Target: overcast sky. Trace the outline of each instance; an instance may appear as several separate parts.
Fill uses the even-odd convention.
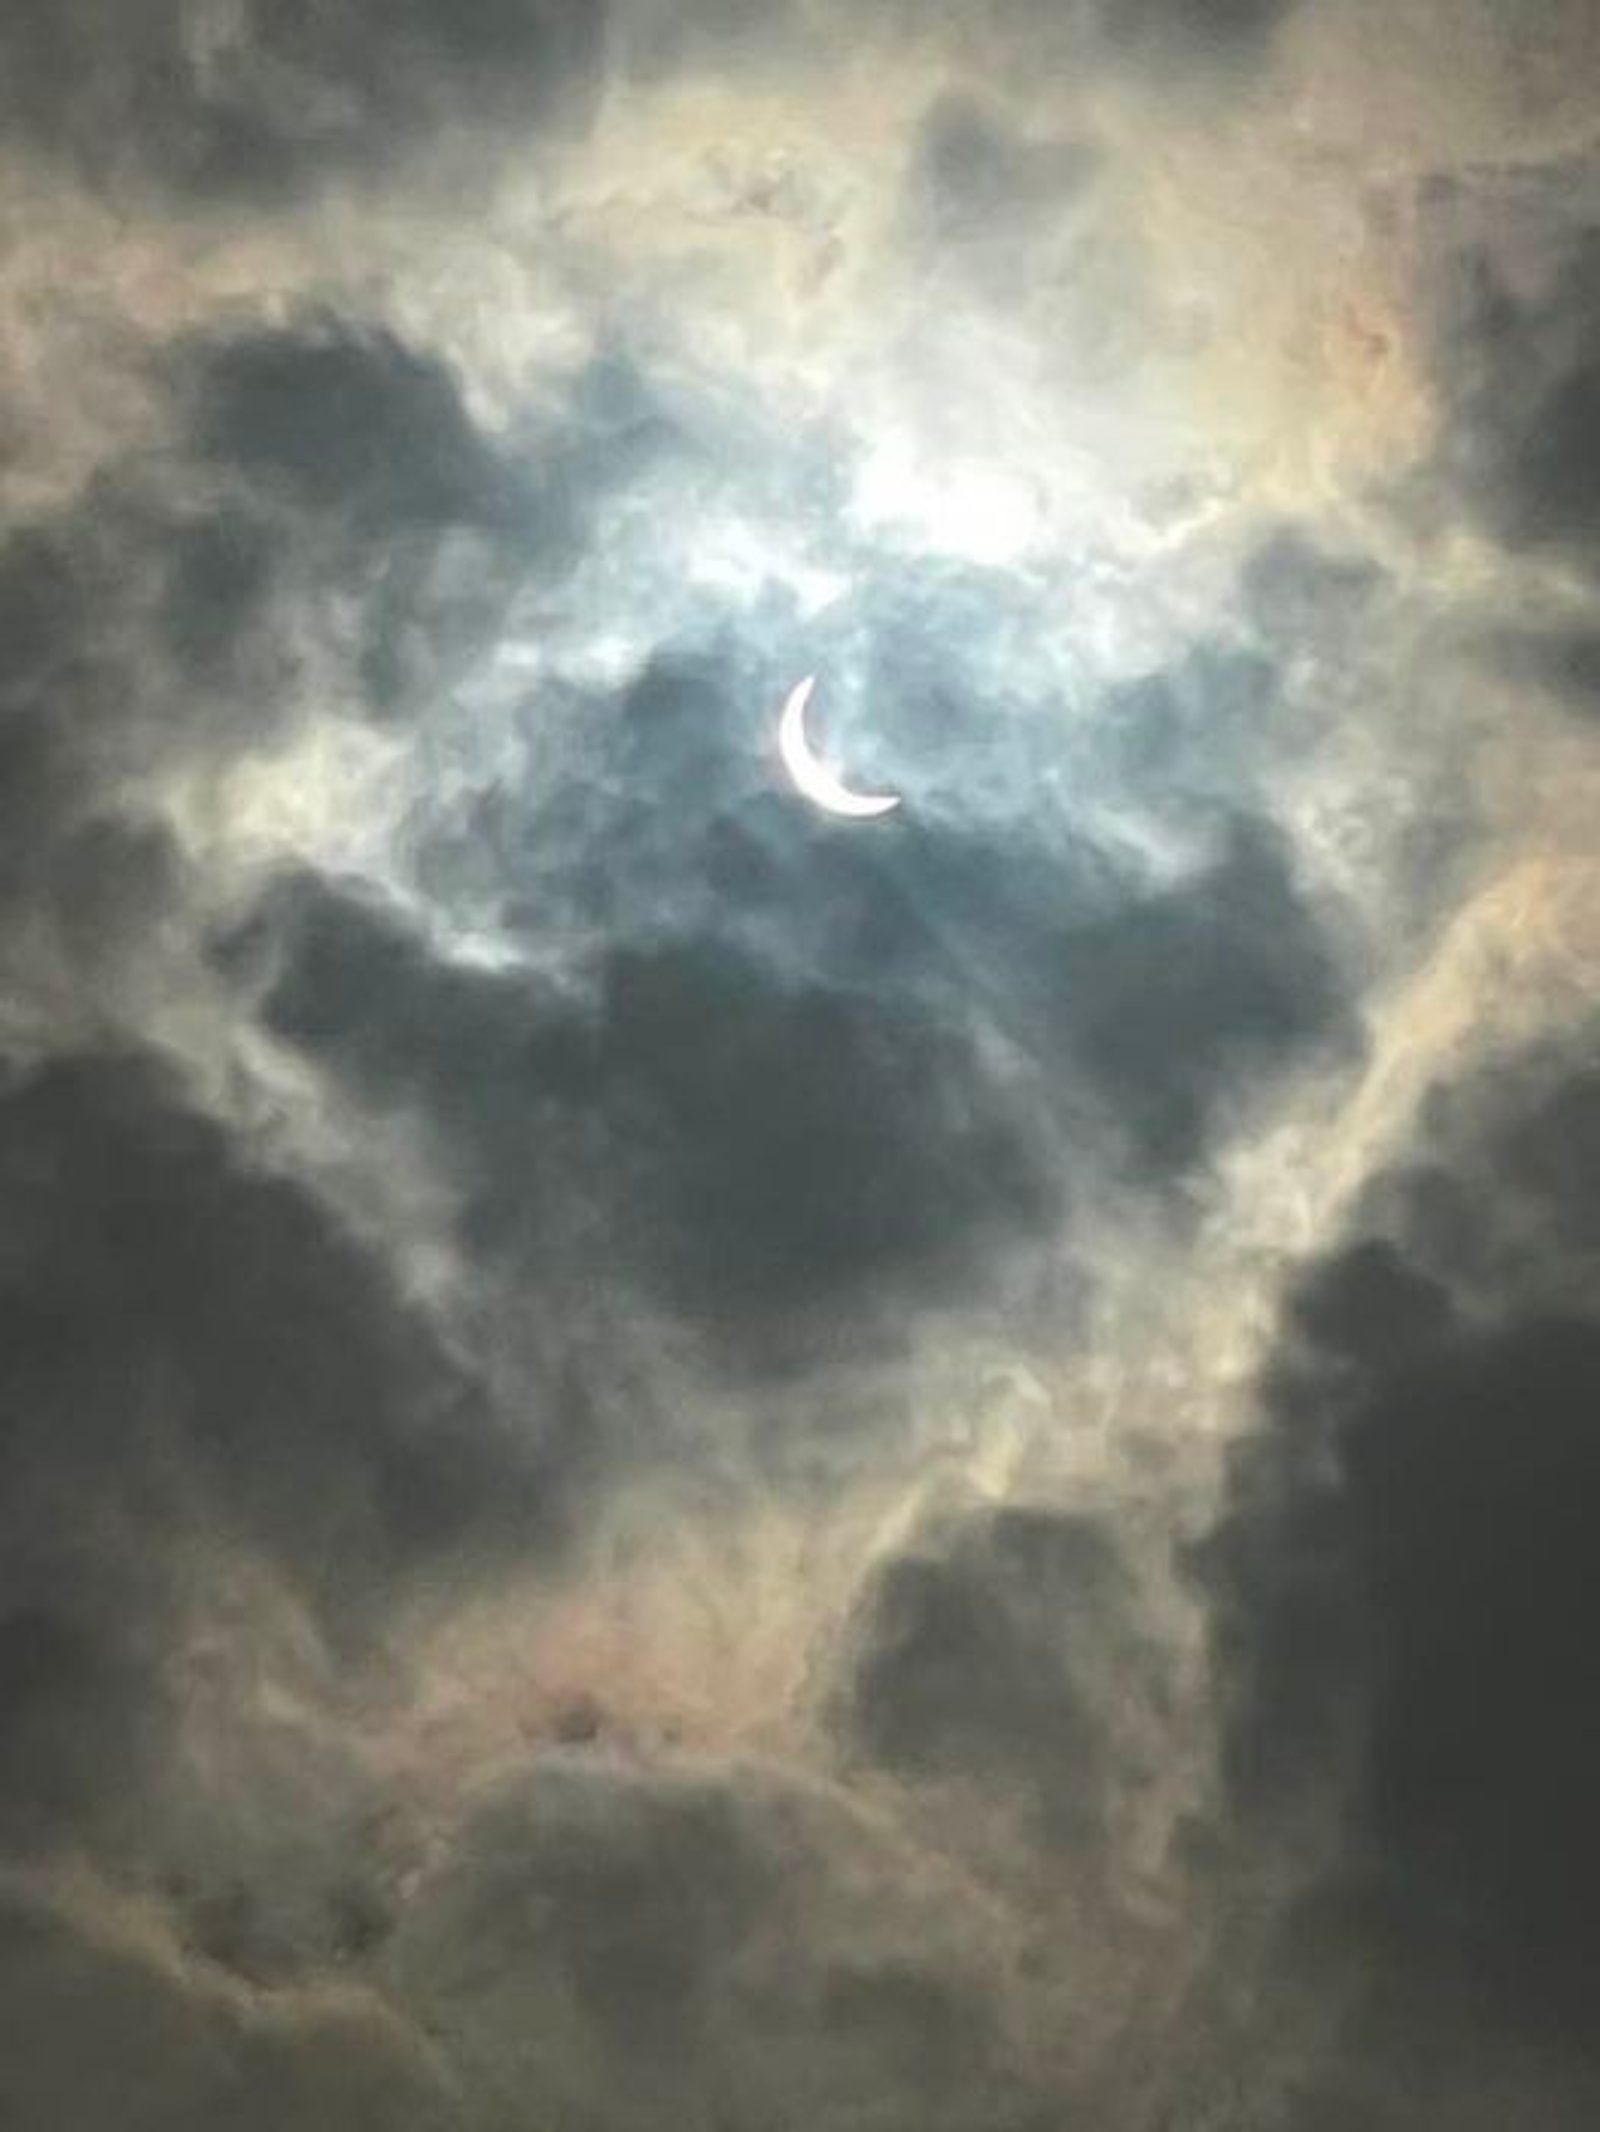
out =
[[[1600,2122],[1600,601],[1600,7],[1584,0],[208,0],[7,0],[0,54],[0,2124],[22,2132],[1582,2132]],[[815,745],[892,815],[836,820],[792,787],[774,746],[779,705],[808,673]]]

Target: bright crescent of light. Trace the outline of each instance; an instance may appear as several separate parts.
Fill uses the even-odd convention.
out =
[[[862,819],[883,815],[901,805],[899,795],[858,793],[850,790],[812,750],[803,723],[816,676],[808,676],[797,684],[785,701],[777,733],[780,756],[797,789],[823,810],[839,816]]]

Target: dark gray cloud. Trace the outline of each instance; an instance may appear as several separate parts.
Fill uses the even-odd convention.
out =
[[[1133,1792],[1151,1773],[1138,1767],[1138,1712],[1158,1702],[1162,1691],[1158,1655],[1140,1626],[1138,1589],[1107,1528],[1084,1516],[1011,1508],[967,1520],[886,1564],[861,1602],[851,1675],[839,1703],[839,1723],[852,1748],[908,1778],[976,1781],[1022,1799],[1039,1821],[1047,1845],[1068,1845],[1092,1862],[1117,1794]]]
[[[0,1845],[9,1857],[81,1849],[160,1898],[170,1929],[207,1961],[269,1984],[358,1956],[382,1914],[382,1861],[363,1829],[378,1808],[338,1734],[339,1669],[373,1667],[367,1693],[384,1693],[388,1625],[401,1594],[442,1589],[470,1542],[479,1570],[551,1545],[559,1512],[532,1411],[515,1440],[495,1421],[483,1375],[386,1263],[303,1184],[268,1170],[191,1100],[170,1066],[129,1053],[60,1060],[13,1076],[1,1102],[0,1461],[5,1501],[0,1599]]]
[[[91,0],[17,0],[0,28],[5,112],[16,133],[107,187],[147,177],[201,201],[278,203],[329,173],[380,174],[441,129],[570,127],[585,121],[591,108],[603,33],[603,9],[566,0],[466,0],[452,7],[416,0],[381,8],[366,0],[293,0],[293,4],[184,7],[176,0],[141,0],[124,8]]]
[[[325,327],[242,335],[197,350],[191,429],[198,453],[315,512],[348,518],[357,528],[391,533],[494,518],[509,499],[510,482],[472,426],[451,376],[435,358],[417,355],[388,333],[363,334],[343,321],[330,321]]]
[[[127,781],[200,734],[176,705],[152,705],[151,675],[135,648],[143,642],[136,611],[142,588],[133,571],[118,570],[131,519],[114,494],[14,530],[0,545],[0,879],[13,919],[0,950],[11,986],[37,980],[41,964],[55,985],[64,966],[82,982],[103,986],[108,1007],[120,972],[156,932],[180,895],[184,867],[171,833],[152,808],[127,798]]]
[[[1354,1817],[1346,1873],[1373,1866],[1399,1941],[1490,1996],[1516,2024],[1567,2026],[1580,2041],[1600,1951],[1595,1929],[1600,1871],[1590,1812],[1600,1728],[1585,1654],[1599,1597],[1587,1514],[1597,1480],[1593,1420],[1600,1391],[1600,1323],[1593,1314],[1600,1085],[1569,1048],[1521,1058],[1492,1079],[1441,1090],[1424,1113],[1426,1159],[1373,1183],[1360,1237],[1312,1271],[1296,1298],[1269,1390],[1270,1430],[1240,1457],[1225,1545],[1230,1650],[1248,1683],[1232,1750],[1240,1797],[1277,1814],[1329,1782],[1344,1791]]]
[[[1095,173],[1095,152],[1079,144],[1019,138],[999,109],[970,94],[952,93],[940,98],[926,114],[908,181],[908,205],[913,216],[934,238],[993,246],[1001,229],[1032,228],[1057,220]]]
[[[687,5],[663,4],[663,0],[638,0],[612,12],[612,46],[619,70],[627,77],[649,82],[701,69],[759,76],[763,71],[805,54],[808,45],[806,9],[795,0],[693,0]]]
[[[1070,62],[1088,73],[1130,71],[1206,84],[1251,70],[1262,60],[1277,24],[1292,11],[1293,0],[1088,0],[1005,0],[985,16],[978,39],[986,63],[1000,69]],[[936,38],[942,30],[971,38],[978,27],[949,5],[931,8],[888,0],[852,14],[836,6],[809,7],[798,0],[690,0],[688,5],[665,5],[662,0],[631,0],[613,10],[611,43],[618,68],[629,78],[651,80],[675,74],[715,73],[755,79],[824,55],[846,27]]]
[[[959,2128],[979,2121],[1007,2132],[1037,2123],[1038,2101],[1007,2060],[1003,2026],[971,1946],[939,1921],[935,1904],[905,1889],[871,1827],[834,1801],[750,1769],[723,1781],[631,1771],[597,1756],[566,1755],[479,1811],[444,1868],[423,1889],[389,1957],[388,1973],[486,2098],[490,2122],[513,2122],[531,2106],[544,2122],[642,2127],[668,2110],[678,2123]]]
[[[1044,1221],[1052,1190],[1031,1164],[1035,1132],[1025,1107],[984,1074],[969,1038],[928,1011],[856,988],[792,981],[734,944],[705,938],[613,949],[597,968],[588,1000],[577,1004],[526,977],[457,970],[380,910],[315,882],[287,890],[276,921],[287,957],[265,1000],[268,1026],[344,1072],[370,1097],[409,1097],[466,1172],[465,1222],[475,1247],[549,1263],[598,1203],[607,1248],[735,1344],[771,1339],[817,1312],[845,1326],[876,1318],[902,1281],[936,1293],[979,1273],[985,1244]]]
[[[1509,630],[1493,633],[1487,648],[1492,664],[1516,683],[1531,683],[1573,715],[1591,720],[1600,715],[1600,635],[1585,629]]]
[[[1205,87],[1253,71],[1264,59],[1274,31],[1295,6],[1295,0],[1068,0],[1061,6],[1046,0],[1002,0],[990,27],[991,48],[1012,65],[1057,63],[1069,55],[1083,68],[1178,80],[1185,87]],[[891,14],[909,15],[905,0],[886,0]]]
[[[206,510],[191,510],[174,530],[162,620],[183,669],[194,683],[239,691],[287,620],[313,621],[330,590],[354,602],[359,618],[347,649],[362,696],[376,715],[390,717],[434,706],[462,668],[494,635],[514,586],[529,573],[560,570],[576,535],[563,468],[514,461],[469,416],[456,378],[442,362],[356,320],[325,315],[294,326],[200,341],[181,350],[177,366],[188,448],[208,476],[221,475],[232,493]]]
[[[337,1606],[363,1607],[364,1593],[504,1497],[515,1466],[482,1425],[480,1386],[444,1336],[398,1289],[393,1275],[299,1184],[266,1171],[185,1098],[176,1077],[154,1060],[127,1054],[63,1060],[14,1077],[0,1108],[0,1166],[6,1179],[5,1454],[17,1502],[52,1474],[94,1498],[150,1483],[149,1516],[182,1520],[185,1489],[198,1486]],[[69,1623],[38,1644],[70,1661],[75,1648]],[[166,1499],[157,1482],[164,1443],[179,1455]]]
[[[1443,366],[1455,409],[1449,456],[1497,535],[1522,550],[1568,547],[1591,559],[1600,525],[1600,235],[1588,230],[1569,243],[1565,254],[1532,292],[1507,281],[1503,260],[1489,249],[1468,253],[1459,266],[1442,325]]]
[[[1374,562],[1360,553],[1323,548],[1302,527],[1277,527],[1251,552],[1242,573],[1243,606],[1266,644],[1280,656],[1304,656],[1313,648],[1335,650],[1361,629],[1384,590],[1383,574]]]
[[[21,1883],[0,1891],[0,1989],[16,2023],[12,2046],[0,2071],[0,2109],[16,2132],[44,2132],[67,2121],[85,2125],[116,2122],[138,2132],[183,2132],[224,2121],[244,2132],[272,2132],[289,2124],[322,2124],[424,2132],[450,2121],[449,2098],[424,2049],[379,2003],[356,1995],[259,1999],[203,1964],[186,1968],[162,1938],[158,1921],[118,1906],[115,1896],[84,1883],[55,1900],[47,1888]]]
[[[306,692],[338,684],[342,697],[390,719],[432,702],[491,633],[513,587],[529,570],[558,568],[570,535],[555,491],[513,470],[469,418],[449,370],[385,334],[327,318],[301,327],[186,340],[163,360],[176,404],[179,450],[129,454],[106,467],[75,502],[15,523],[0,542],[0,750],[4,753],[5,871],[13,893],[49,915],[68,961],[100,962],[133,931],[149,932],[176,900],[183,863],[150,795],[129,796],[153,776],[280,746],[306,712]]]
[[[1217,0],[1217,4],[1206,4],[1206,0],[1101,0],[1097,10],[1102,34],[1113,49],[1180,55],[1192,63],[1197,56],[1230,59],[1255,53],[1292,6],[1294,0]]]

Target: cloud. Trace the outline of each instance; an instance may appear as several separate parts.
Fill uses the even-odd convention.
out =
[[[1594,196],[1576,157],[1585,10],[1279,5],[942,9],[534,4],[22,5],[0,23],[6,186],[0,471],[0,1835],[0,2115],[9,2125],[261,2124],[897,2132],[1593,2125],[1599,2076],[1581,2024],[1596,1973],[1589,1414],[1596,1386],[1592,885]],[[817,745],[904,805],[875,826],[822,818],[773,758],[776,706],[812,672]]]
[[[1141,1625],[1138,1587],[1107,1529],[1084,1516],[1015,1508],[970,1518],[883,1565],[860,1603],[853,1667],[839,1703],[839,1723],[853,1748],[909,1779],[969,1781],[1025,1802],[1047,1847],[1066,1846],[1090,1859],[1108,1842],[1113,1811],[1142,1781],[1140,1731],[1161,1698],[1160,1662]]]
[[[1597,1869],[1588,1816],[1596,1724],[1583,1653],[1597,1597],[1584,1509],[1594,1481],[1589,1419],[1600,1380],[1600,1329],[1592,1314],[1595,1079],[1566,1046],[1509,1060],[1494,1076],[1440,1090],[1424,1112],[1427,1155],[1372,1182],[1354,1239],[1313,1269],[1298,1294],[1268,1385],[1270,1428],[1240,1458],[1223,1548],[1229,1643],[1247,1686],[1233,1743],[1239,1797],[1277,1814],[1332,1782],[1355,1816],[1341,1874],[1377,1867],[1403,1938],[1446,1975],[1474,1977],[1513,2024],[1580,2022],[1597,1961],[1593,1896]]]
[[[197,365],[193,427],[198,453],[268,487],[280,486],[291,500],[318,514],[331,513],[392,533],[469,521],[495,512],[498,468],[464,411],[456,388],[443,366],[408,350],[391,335],[364,336],[334,322],[322,332],[267,332],[225,340],[204,351]]]
[[[1009,127],[1002,109],[969,94],[951,93],[936,99],[923,120],[907,189],[912,216],[936,239],[993,246],[1002,227],[1042,234],[1094,175],[1094,152],[1077,143],[1018,138]]]
[[[143,178],[202,201],[276,205],[328,174],[377,175],[442,129],[580,124],[592,100],[603,20],[600,10],[559,0],[473,0],[454,8],[417,0],[379,11],[363,0],[314,0],[307,6],[184,9],[173,0],[142,0],[132,9],[90,3],[65,9],[23,0],[9,12],[1,41],[10,120],[21,136],[108,188]]]
[[[1518,683],[1531,682],[1575,716],[1591,720],[1600,715],[1600,637],[1576,628],[1541,633],[1527,630],[1497,633],[1489,647],[1492,658]]]
[[[86,1512],[144,1470],[158,1484],[163,1443],[181,1452],[167,1487],[150,1501],[152,1520],[182,1518],[190,1486],[247,1527],[333,1604],[362,1610],[367,1579],[394,1573],[503,1494],[509,1480],[476,1416],[483,1392],[441,1329],[402,1293],[388,1269],[298,1182],[266,1171],[188,1101],[172,1071],[149,1057],[107,1055],[54,1062],[16,1078],[0,1106],[0,1164],[7,1179],[5,1310],[10,1411],[6,1445],[20,1517],[32,1488],[82,1487]],[[69,1632],[41,1648],[69,1656],[76,1648]]]
[[[1069,7],[1053,8],[1038,0],[1006,0],[989,26],[984,56],[999,53],[1013,64],[1072,55],[1080,66],[1105,74],[1175,80],[1186,89],[1250,74],[1263,61],[1279,23],[1294,11],[1294,0],[1222,0],[1210,7],[1199,0],[1081,0]]]
[[[1196,58],[1254,56],[1282,17],[1291,11],[1292,0],[1223,0],[1220,6],[1204,6],[1197,0],[1103,0],[1099,12],[1101,33],[1114,49],[1167,49],[1174,46],[1191,65]]]
[[[550,929],[563,907],[604,943],[553,983],[512,960],[492,970],[454,961],[378,899],[308,877],[282,883],[231,951],[266,970],[265,1026],[341,1074],[361,1098],[414,1104],[462,1195],[462,1218],[475,1245],[560,1260],[594,1211],[601,1225],[582,1247],[631,1268],[737,1352],[785,1345],[809,1322],[880,1339],[898,1308],[997,1285],[1005,1255],[1061,1218],[1076,1169],[1157,1181],[1191,1169],[1273,1069],[1351,1037],[1337,963],[1265,825],[1229,823],[1216,856],[1172,888],[1148,889],[1086,843],[1060,852],[910,820],[866,853],[751,788],[749,724],[714,670],[652,668],[611,707],[609,757],[572,801],[562,850],[502,787],[478,817],[468,861],[510,898],[525,852],[541,883],[529,921]],[[655,804],[635,811],[644,764]]]
[[[159,1893],[170,1930],[204,1959],[256,1984],[278,1986],[355,1958],[380,1927],[392,1865],[376,1835],[392,1802],[362,1748],[360,1716],[393,1692],[392,1624],[407,1592],[419,1606],[464,1572],[493,1579],[495,1563],[555,1545],[559,1508],[541,1482],[537,1431],[517,1441],[495,1422],[484,1372],[461,1351],[453,1324],[404,1288],[398,1272],[305,1183],[277,1171],[200,1109],[168,1061],[111,1052],[56,1060],[15,1075],[0,1105],[6,1279],[0,1287],[0,1452],[6,1499],[0,1606],[0,1844],[13,1859],[88,1854],[116,1879]]]
[[[1467,251],[1461,259],[1443,327],[1444,368],[1455,424],[1451,454],[1497,535],[1519,549],[1567,546],[1586,556],[1592,552],[1600,506],[1594,471],[1600,424],[1600,374],[1594,353],[1600,322],[1600,248],[1591,230],[1571,237],[1542,284],[1530,290],[1508,280],[1503,259],[1489,246]]]
[[[267,1025],[348,1073],[369,1096],[410,1098],[461,1170],[463,1217],[477,1246],[541,1258],[599,1210],[607,1263],[631,1266],[737,1343],[817,1310],[847,1322],[880,1310],[902,1277],[924,1293],[973,1274],[985,1238],[1041,1222],[1048,1188],[1029,1177],[1030,1122],[1001,1084],[985,1085],[970,1042],[930,1014],[865,990],[791,982],[753,956],[713,939],[616,946],[598,965],[587,1002],[549,992],[529,977],[455,969],[383,911],[314,882],[287,885],[278,903],[286,956],[265,1000]]]
[[[423,1890],[391,1957],[390,1978],[494,2110],[619,2127],[648,2124],[665,2106],[682,2123],[766,2121],[880,2127],[1035,2124],[1037,2103],[1006,2061],[1004,2032],[974,1955],[870,1824],[827,1796],[750,1769],[714,1779],[654,1775],[571,1753],[479,1811],[444,1868]]]
[[[402,719],[435,694],[490,636],[512,588],[529,570],[561,567],[562,513],[522,480],[468,415],[446,366],[408,351],[393,335],[328,320],[291,329],[185,338],[162,355],[175,443],[116,455],[79,497],[17,519],[0,545],[0,699],[4,705],[8,879],[40,930],[13,927],[6,949],[30,988],[80,971],[111,996],[135,986],[161,954],[161,930],[198,885],[162,811],[166,784],[284,748],[319,697],[378,720]]]
[[[530,573],[560,571],[574,535],[566,498],[554,480],[539,483],[474,422],[447,365],[358,320],[331,314],[283,328],[200,338],[180,349],[173,365],[197,500],[183,505],[166,535],[171,555],[160,622],[188,683],[210,698],[295,688],[319,651],[338,681],[373,717],[402,718],[436,699],[494,636],[514,587]]]
[[[0,2107],[19,2132],[43,2132],[64,2118],[84,2125],[108,2122],[180,2132],[220,2121],[264,2131],[291,2121],[420,2128],[444,2122],[448,2098],[425,2049],[382,2005],[357,1991],[257,1997],[206,1966],[185,1962],[154,1919],[85,1880],[60,1891],[13,1878],[0,1897],[0,1988],[18,2023],[0,2078]]]

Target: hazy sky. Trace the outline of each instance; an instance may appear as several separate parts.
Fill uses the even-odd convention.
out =
[[[1595,0],[791,0],[7,0],[0,54],[0,2125],[40,2132],[1589,2132],[1600,2117],[1600,297],[1600,7]],[[811,672],[817,745],[894,815],[834,821],[790,787],[773,745],[779,704]]]

